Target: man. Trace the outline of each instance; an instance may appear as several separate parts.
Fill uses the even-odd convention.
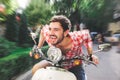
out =
[[[49,46],[54,46],[61,49],[62,52],[66,59],[69,59],[81,54],[82,54],[82,45],[86,45],[85,46],[87,49],[88,53],[91,57],[94,62],[97,63],[98,63],[98,59],[97,57],[92,55],[92,41],[88,30],[77,31],[73,32],[69,32],[70,28],[71,28],[71,24],[69,19],[66,17],[62,15],[56,15],[51,18],[49,26],[47,26],[43,27],[41,31],[40,36],[38,47],[40,48],[42,47],[44,42],[46,41],[47,42]],[[74,73],[77,78],[77,80],[85,80],[85,75],[84,70],[82,66],[82,62],[79,66],[75,66],[73,65],[75,64],[67,62],[69,63],[66,63],[70,65],[63,67]],[[33,75],[39,68],[41,68],[51,65],[45,60],[43,60],[36,64],[35,65],[32,70],[33,71]]]

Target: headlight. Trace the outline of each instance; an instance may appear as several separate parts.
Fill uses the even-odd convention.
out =
[[[62,56],[62,53],[60,49],[53,46],[49,48],[47,52],[47,55],[50,60],[54,63],[56,63],[61,60]]]

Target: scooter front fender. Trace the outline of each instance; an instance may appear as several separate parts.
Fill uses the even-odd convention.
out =
[[[55,68],[57,67],[52,68],[54,67],[50,67],[48,68],[44,69],[46,68],[42,68],[36,71],[32,78],[32,80],[77,80],[74,74],[66,70],[61,68]]]

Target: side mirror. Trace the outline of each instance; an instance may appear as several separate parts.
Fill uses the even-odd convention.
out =
[[[109,51],[112,47],[112,45],[108,43],[106,43],[98,45],[98,49],[102,51]]]

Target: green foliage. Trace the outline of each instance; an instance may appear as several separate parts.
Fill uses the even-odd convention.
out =
[[[0,13],[0,22],[4,22],[6,20],[6,16],[4,16],[4,15]]]
[[[54,0],[53,8],[56,15],[57,14],[63,14],[70,18],[71,21],[73,25],[77,23],[82,23],[80,22],[86,23],[87,27],[92,31],[105,31],[107,27],[105,26],[109,23],[108,22],[112,21],[113,11],[115,7],[114,8],[115,4],[114,5],[113,0]]]
[[[88,14],[84,13],[86,11],[83,11],[84,18],[83,16],[84,19],[82,19],[86,22],[87,22],[89,29],[92,31],[105,32],[107,28],[108,24],[109,23],[113,20],[113,16],[114,10],[115,6],[114,8],[115,4],[114,5],[113,0],[103,0],[103,2],[101,2],[101,8],[97,7],[100,5],[96,5],[94,8],[94,5],[92,6],[93,8],[91,8],[92,10],[93,11]]]
[[[0,58],[0,70],[1,68],[0,73],[0,79],[3,80],[12,80],[12,78],[20,74],[21,73],[22,73],[28,70],[36,63],[40,61],[40,59],[36,60],[30,57],[29,56],[29,51],[32,49],[30,48],[18,48],[20,49],[16,49],[13,53],[12,51],[12,54],[6,57],[2,58]],[[42,51],[45,52],[46,52],[46,50],[48,47],[49,46],[45,46]]]
[[[18,42],[18,38],[19,30],[19,26],[17,22],[15,16],[16,16],[15,12],[13,15],[9,15],[6,22],[6,28],[5,35],[6,39],[10,40],[8,41]]]
[[[12,78],[13,77],[19,74],[20,73],[25,71],[29,69],[31,64],[30,60],[31,60],[28,55],[28,48],[27,50],[25,49],[20,49],[14,52],[10,55],[6,57],[0,59],[0,69],[1,67],[0,73],[1,75],[0,76],[1,80],[11,80]]]
[[[6,27],[5,36],[7,40],[15,42],[19,44],[19,46],[26,47],[27,47],[27,44],[29,44],[31,39],[30,40],[29,32],[27,28],[28,27],[27,22],[26,15],[24,14],[18,14],[14,13],[14,14],[8,16],[6,22]],[[20,17],[20,20],[16,20],[16,16]]]
[[[10,15],[12,15],[17,8],[18,8],[18,4],[17,4],[16,0],[0,0],[0,3],[4,5],[5,7],[5,12],[1,13],[0,14],[0,23],[2,21],[6,21],[7,20],[7,16]]]
[[[14,13],[15,9],[19,8],[18,7],[18,5],[16,1],[17,0],[3,0],[4,5],[5,3],[6,8],[6,12],[4,12],[8,15],[10,15]]]
[[[91,0],[82,0],[79,6],[79,10],[80,9],[82,14],[85,14],[90,17],[96,17],[96,15],[98,15],[100,10],[101,10],[104,5],[104,0],[93,0],[95,1]]]
[[[76,2],[75,4],[75,2],[79,0],[54,0],[54,3],[52,7],[54,14],[62,14],[67,16],[68,18],[71,14],[75,9]]]
[[[69,0],[71,1],[65,0],[55,0],[55,2],[53,6],[57,13],[58,15],[58,13],[61,14],[68,15],[66,16],[70,15],[75,16],[70,13],[72,13],[76,12],[78,10],[79,15],[78,16],[80,15],[86,17],[90,16],[89,17],[95,16],[96,18],[96,16],[99,12],[99,10],[101,10],[104,4],[104,0],[93,0],[95,1],[91,0]]]
[[[31,2],[29,6],[27,7],[25,11],[24,11],[27,16],[28,20],[29,27],[30,26],[34,26],[38,24],[46,24],[49,19],[50,18],[52,14],[51,13],[51,9],[50,4],[46,3],[45,4],[45,0],[31,0]]]
[[[11,52],[16,49],[16,44],[13,42],[11,42],[5,39],[6,38],[1,38],[0,36],[0,59],[2,57],[6,57],[4,56],[10,55]]]
[[[28,43],[30,40],[29,32],[27,26],[27,19],[25,14],[18,14],[19,18],[20,16],[20,21],[18,21],[19,28],[18,37],[18,42],[19,46],[22,46]]]

